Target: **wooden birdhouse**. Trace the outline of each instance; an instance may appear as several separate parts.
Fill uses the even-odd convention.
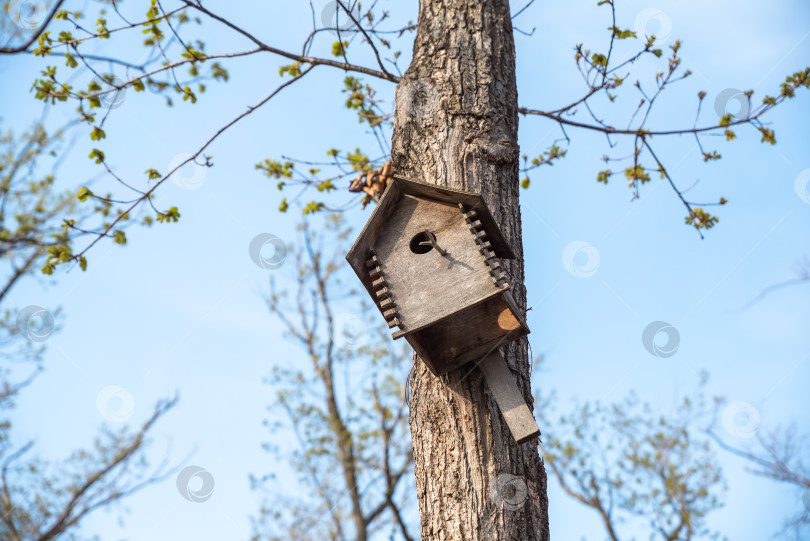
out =
[[[510,287],[498,259],[511,259],[515,257],[479,194],[427,184],[394,176],[346,258],[382,313],[395,339],[404,337],[435,375],[441,375],[470,362],[478,363],[517,441],[521,442],[539,434],[536,423],[518,390],[513,377],[498,351],[499,347],[527,334],[529,330],[509,291]]]

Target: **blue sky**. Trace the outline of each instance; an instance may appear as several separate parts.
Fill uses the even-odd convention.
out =
[[[282,195],[253,166],[266,156],[322,157],[328,148],[372,147],[353,113],[342,110],[341,73],[322,68],[234,128],[210,148],[216,167],[200,171],[194,191],[167,182],[159,200],[179,207],[183,218],[173,226],[129,230],[127,248],[101,243],[91,252],[88,272],[61,272],[51,281],[28,281],[14,291],[8,305],[64,308],[63,329],[47,341],[46,371],[20,398],[15,416],[19,441],[35,437],[41,456],[57,459],[90,441],[112,410],[98,407],[98,397],[117,385],[133,400],[128,422],[140,423],[157,400],[179,391],[182,401],[155,431],[156,455],[168,447],[172,457],[207,469],[217,481],[213,497],[202,505],[180,498],[172,479],[128,499],[124,527],[115,514],[101,513],[85,523],[86,532],[108,539],[237,539],[249,536],[249,516],[259,507],[259,497],[248,488],[247,474],[285,470],[259,447],[271,437],[261,425],[274,390],[261,382],[274,364],[299,362],[303,358],[263,305],[270,272],[256,267],[247,255],[251,238],[267,232],[294,243],[296,215],[276,212]],[[679,187],[701,180],[689,197],[705,202],[724,196],[731,202],[718,211],[721,223],[702,240],[682,223],[685,212],[668,186],[655,178],[631,204],[629,189],[615,176],[607,187],[594,180],[607,150],[604,136],[569,130],[572,141],[567,158],[532,175],[532,187],[521,194],[532,350],[548,360],[534,378],[535,387],[556,391],[562,400],[618,400],[632,389],[664,412],[696,385],[699,370],[711,372],[709,391],[755,407],[763,431],[793,423],[808,432],[806,389],[810,379],[810,288],[780,290],[745,308],[765,287],[794,277],[791,265],[809,252],[810,206],[796,190],[796,178],[809,167],[810,97],[803,93],[768,116],[776,131],[778,146],[761,145],[756,130],[740,128],[737,142],[709,141],[724,157],[719,163],[704,164],[691,137],[653,141]],[[712,122],[714,97],[728,88],[774,93],[785,75],[810,65],[810,6],[798,0],[762,3],[721,0],[709,3],[675,1],[618,3],[620,26],[632,26],[645,9],[657,9],[658,27],[683,40],[683,62],[695,75],[666,91],[649,126],[692,126],[697,91],[708,92],[702,120]],[[229,85],[212,84],[198,106],[180,104],[168,111],[155,96],[129,94],[110,120],[104,150],[119,172],[138,179],[149,166],[163,171],[177,154],[192,152],[222,124],[264,96],[277,82],[279,60],[270,56],[232,61]],[[609,24],[605,9],[580,1],[567,3],[535,2],[515,23],[521,30],[537,29],[532,37],[516,34],[520,104],[532,108],[553,109],[582,94],[583,85],[571,59],[576,42],[600,47]],[[729,482],[725,508],[712,515],[711,524],[732,539],[768,539],[786,516],[801,509],[801,494],[745,474],[742,461],[720,454]],[[261,10],[217,8],[282,47],[297,49],[310,20],[306,3],[272,2]],[[4,124],[22,129],[41,111],[28,91],[40,67],[19,57],[0,61]],[[554,539],[603,539],[597,517],[562,494],[550,479],[550,521]],[[656,320],[670,323],[680,332],[680,349],[668,359],[649,355],[640,340],[645,327]],[[539,118],[521,118],[521,152],[538,154],[561,135],[557,127]],[[577,240],[587,243],[600,258],[594,275],[583,279],[565,269],[564,248]],[[89,139],[82,139],[65,166],[63,181],[73,187],[97,171],[87,156]],[[246,46],[214,26],[205,27],[209,53]],[[295,496],[294,479],[282,473],[279,490]],[[619,109],[632,108],[638,97],[628,88]],[[346,215],[358,227],[369,214],[355,209]],[[292,264],[271,272],[279,281],[290,278]],[[392,97],[394,85],[379,83],[379,92]],[[415,1],[400,16],[415,19]],[[587,266],[585,253],[572,263]]]

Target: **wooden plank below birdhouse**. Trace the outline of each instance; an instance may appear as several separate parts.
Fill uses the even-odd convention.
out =
[[[486,356],[478,365],[486,380],[490,390],[513,436],[518,444],[525,442],[540,435],[540,431],[531,411],[517,385],[514,377],[499,350],[495,349]]]

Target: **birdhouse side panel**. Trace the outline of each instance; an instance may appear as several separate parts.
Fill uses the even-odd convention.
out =
[[[375,243],[375,250],[385,274],[390,296],[397,309],[401,330],[407,332],[424,326],[459,311],[488,297],[499,290],[492,278],[461,210],[457,205],[405,195],[400,199]],[[436,248],[432,245],[426,231],[434,236]]]

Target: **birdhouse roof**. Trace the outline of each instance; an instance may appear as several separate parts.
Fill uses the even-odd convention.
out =
[[[368,258],[369,252],[385,227],[388,219],[402,197],[406,195],[453,204],[463,204],[465,212],[476,210],[476,220],[480,220],[482,229],[486,232],[486,237],[497,257],[504,259],[514,259],[515,256],[509,244],[501,233],[481,195],[477,193],[423,183],[402,177],[394,176],[354,244],[347,254],[346,258],[359,277],[366,275],[365,262]]]

